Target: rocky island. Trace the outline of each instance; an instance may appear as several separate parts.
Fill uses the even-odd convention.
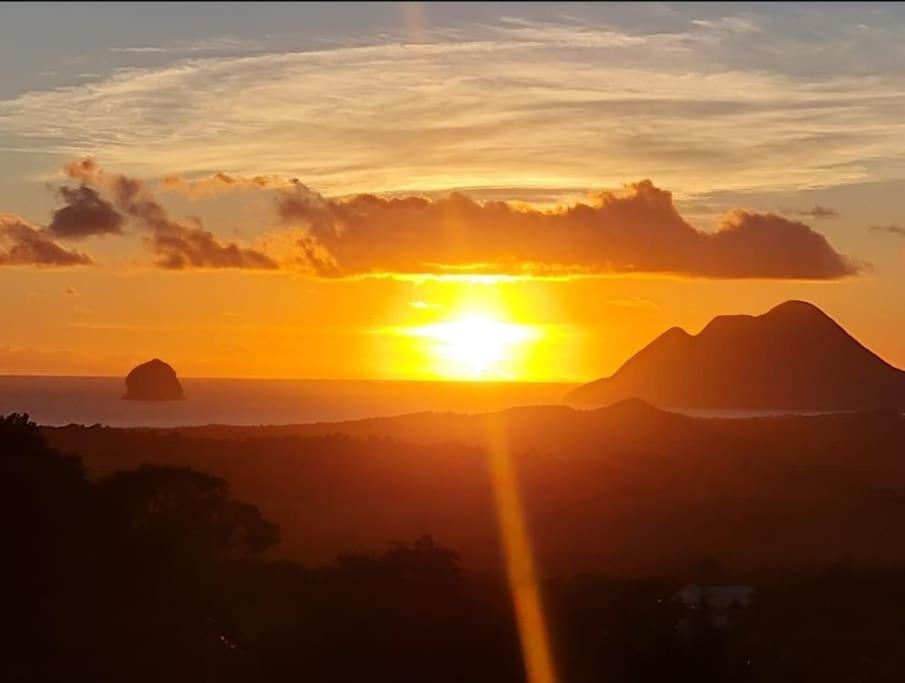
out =
[[[141,401],[162,401],[183,400],[185,396],[175,371],[169,364],[155,358],[134,368],[127,376],[125,380],[127,390],[123,399]]]

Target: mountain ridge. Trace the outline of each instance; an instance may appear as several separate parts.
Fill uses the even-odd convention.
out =
[[[680,327],[671,327],[626,361],[612,376],[584,384],[566,396],[565,402],[574,406],[603,405],[630,398],[639,398],[661,408],[700,409],[866,410],[883,409],[905,409],[905,373],[873,353],[818,307],[806,301],[791,300],[780,304],[761,315],[723,315],[715,317],[694,336]]]

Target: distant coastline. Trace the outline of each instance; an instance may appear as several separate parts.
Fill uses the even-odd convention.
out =
[[[426,412],[472,414],[495,411],[518,406],[561,405],[563,397],[579,384],[547,382],[458,382],[419,380],[371,380],[184,378],[183,383],[192,397],[190,401],[151,403],[121,401],[122,377],[85,377],[37,375],[0,375],[0,414],[28,412],[36,422],[48,426],[75,424],[121,427],[186,427],[216,424],[241,426],[306,424],[316,422],[334,422]],[[769,417],[780,415],[824,415],[820,411],[683,409],[668,409],[672,412],[692,417],[722,419]]]
[[[36,422],[46,425],[95,424],[123,427],[169,427],[214,424],[247,425],[304,423],[322,421],[337,421],[429,411],[439,412],[478,413],[525,405],[557,404],[576,383],[516,382],[457,382],[414,380],[367,380],[183,378],[182,382],[191,401],[152,403],[122,401],[122,378],[30,375],[0,375],[0,413],[28,412]]]

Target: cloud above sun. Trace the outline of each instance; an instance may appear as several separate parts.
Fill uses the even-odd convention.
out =
[[[0,213],[0,266],[33,266],[49,268],[91,264],[92,260],[86,254],[66,248],[53,239],[53,235],[46,230],[33,225],[18,216]]]
[[[65,166],[65,172],[69,177],[82,183],[81,192],[96,194],[91,186],[101,188],[110,194],[117,210],[134,221],[147,232],[146,243],[157,258],[155,264],[162,268],[173,270],[192,268],[277,269],[277,264],[274,259],[260,251],[242,247],[234,243],[223,243],[197,221],[193,224],[173,219],[167,210],[141,180],[103,171],[90,157]],[[103,202],[107,210],[113,209],[109,203]]]
[[[39,262],[35,239],[59,247],[60,265],[83,263],[92,238],[140,240],[154,266],[173,270],[206,269],[285,270],[326,278],[420,274],[495,273],[534,276],[584,276],[647,273],[709,278],[837,279],[858,273],[859,264],[835,249],[814,224],[838,236],[836,209],[810,203],[776,214],[734,209],[725,214],[714,232],[695,225],[693,212],[680,215],[667,188],[682,200],[696,194],[796,191],[895,176],[905,135],[898,113],[905,104],[905,91],[896,70],[869,53],[870,79],[844,59],[853,41],[886,41],[881,26],[841,24],[825,36],[817,62],[808,43],[787,30],[798,19],[754,13],[679,16],[661,29],[607,20],[608,12],[581,12],[576,17],[548,11],[540,18],[502,16],[464,26],[426,26],[416,39],[392,32],[353,40],[324,41],[290,48],[217,41],[188,46],[113,46],[140,61],[60,87],[35,87],[0,101],[0,126],[18,148],[66,158],[96,156],[115,171],[56,189],[60,205],[43,227],[23,219],[38,235],[6,229],[7,263]],[[248,227],[260,238],[252,244],[225,237],[216,220],[177,216],[175,206],[216,200],[221,194],[265,193],[274,199]],[[656,178],[584,201],[588,188],[612,187],[635,178]]]
[[[66,239],[81,239],[97,235],[122,234],[123,217],[114,208],[111,203],[101,198],[95,190],[85,185],[73,188],[67,186],[57,187],[57,193],[65,205],[54,211],[52,219],[46,230],[56,237]]]
[[[3,265],[80,266],[92,262],[86,254],[68,249],[57,242],[123,234],[126,223],[137,229],[156,266],[168,270],[204,269],[290,270],[321,278],[403,275],[510,275],[532,277],[597,276],[611,274],[663,274],[716,279],[837,279],[856,274],[860,266],[834,249],[823,235],[804,223],[774,214],[738,209],[726,213],[714,233],[696,228],[677,211],[671,193],[646,180],[626,185],[622,191],[601,191],[590,200],[546,209],[496,200],[479,201],[458,192],[436,197],[365,194],[331,199],[292,179],[219,174],[187,180],[169,175],[154,186],[215,200],[219,194],[239,189],[266,193],[293,248],[278,254],[220,239],[197,219],[175,219],[146,181],[102,169],[92,158],[67,163],[63,173],[78,186],[64,185],[53,190],[62,202],[46,228],[35,227],[16,217],[7,218],[2,228]]]
[[[578,203],[553,210],[540,210],[499,201],[478,202],[460,193],[433,200],[418,196],[388,197],[366,194],[339,200],[328,199],[300,184],[278,194],[278,209],[283,220],[307,230],[299,242],[306,264],[322,277],[343,277],[383,273],[416,274],[473,273],[547,276],[596,275],[611,273],[671,274],[707,278],[836,279],[857,273],[860,267],[833,249],[825,237],[805,224],[775,214],[738,210],[727,213],[716,233],[696,229],[679,214],[669,193],[646,180],[629,185],[621,192],[601,192],[593,203]]]

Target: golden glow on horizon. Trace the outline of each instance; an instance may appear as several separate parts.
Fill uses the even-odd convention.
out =
[[[513,363],[523,351],[522,346],[541,337],[541,331],[535,327],[503,321],[484,313],[470,313],[449,321],[410,328],[407,334],[430,342],[430,353],[437,365],[437,374],[452,379],[484,380],[489,379],[514,379]]]

